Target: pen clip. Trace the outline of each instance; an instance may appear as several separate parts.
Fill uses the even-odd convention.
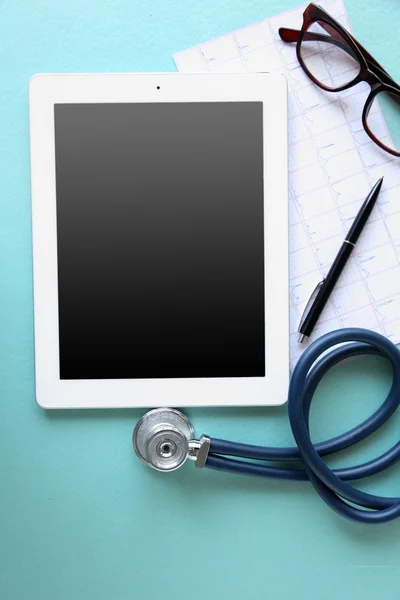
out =
[[[304,322],[307,317],[310,310],[319,291],[324,282],[324,279],[317,284],[310,297],[306,305],[301,318],[298,329],[299,333]]]

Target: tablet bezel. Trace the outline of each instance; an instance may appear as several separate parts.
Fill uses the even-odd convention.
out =
[[[277,405],[286,402],[289,377],[288,203],[287,138],[287,85],[283,76],[274,74],[160,74],[42,74],[31,77],[29,89],[33,252],[36,400],[44,408],[106,408],[172,406],[177,407],[192,406]],[[263,105],[264,151],[265,347],[265,377],[95,380],[60,380],[59,373],[57,246],[54,117],[54,105],[65,103],[192,102],[214,102],[261,101]]]

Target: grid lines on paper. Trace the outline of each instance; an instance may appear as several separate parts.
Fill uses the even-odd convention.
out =
[[[378,148],[365,133],[361,120],[362,110],[369,91],[369,85],[360,84],[342,93],[324,92],[305,75],[296,58],[295,44],[286,44],[279,39],[278,29],[282,26],[300,29],[305,5],[280,15],[176,54],[174,58],[179,72],[281,72],[287,77],[289,90],[289,175],[290,251],[290,331],[291,363],[293,367],[305,346],[297,343],[297,327],[305,305],[314,287],[326,274],[363,200],[377,179],[385,175],[384,185],[373,213],[311,337],[311,341],[324,333],[338,328],[351,326],[364,327],[380,332],[396,343],[400,343],[400,167],[397,160]],[[325,0],[319,3],[350,32],[351,26],[342,0]],[[373,117],[383,136],[387,131],[382,115],[379,110]],[[332,64],[324,56],[324,77],[332,77]]]

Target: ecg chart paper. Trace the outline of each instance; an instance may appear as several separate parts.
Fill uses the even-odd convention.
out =
[[[364,327],[382,333],[396,343],[400,343],[400,161],[378,148],[365,133],[361,121],[362,110],[370,87],[362,83],[342,93],[324,92],[306,76],[296,58],[295,44],[286,44],[279,39],[278,30],[280,26],[301,29],[303,12],[307,5],[298,8],[178,53],[173,57],[180,72],[281,72],[287,78],[289,95],[289,177],[290,249],[290,347],[292,368],[307,345],[298,343],[297,328],[307,301],[317,283],[324,278],[361,204],[376,181],[384,175],[384,183],[375,208],[313,332],[311,341],[329,331],[345,327]],[[348,16],[341,0],[323,0],[319,4],[351,32]],[[321,78],[340,78],[340,66],[329,61],[329,50],[323,56]],[[380,128],[382,137],[389,134],[382,116],[378,108],[372,116],[375,122],[374,131]]]

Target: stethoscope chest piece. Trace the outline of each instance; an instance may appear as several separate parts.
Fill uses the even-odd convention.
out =
[[[173,471],[185,463],[186,459],[193,461],[196,467],[286,480],[301,481],[309,480],[323,500],[339,514],[351,520],[366,523],[382,523],[400,517],[400,498],[377,496],[354,488],[346,482],[364,478],[380,472],[400,461],[400,444],[396,443],[391,449],[375,459],[368,462],[340,469],[330,469],[322,458],[348,448],[365,439],[380,428],[394,413],[400,405],[400,351],[390,340],[375,332],[354,328],[345,328],[324,335],[312,343],[301,356],[292,374],[288,394],[288,416],[297,447],[278,448],[233,442],[205,436],[195,440],[193,428],[185,415],[175,409],[167,408],[154,409],[144,415],[137,424],[133,434],[133,445],[136,453],[143,463],[159,471]],[[363,422],[349,431],[319,444],[313,444],[309,431],[309,411],[312,397],[320,381],[328,371],[342,361],[360,355],[375,355],[388,358],[393,368],[393,381],[388,396],[380,408]],[[292,461],[302,461],[304,469],[291,468]]]
[[[171,408],[157,408],[146,413],[138,422],[133,433],[133,444],[135,452],[143,463],[159,471],[172,471],[180,467],[187,460],[189,453],[189,440],[193,440],[194,432],[192,425],[184,414]]]

